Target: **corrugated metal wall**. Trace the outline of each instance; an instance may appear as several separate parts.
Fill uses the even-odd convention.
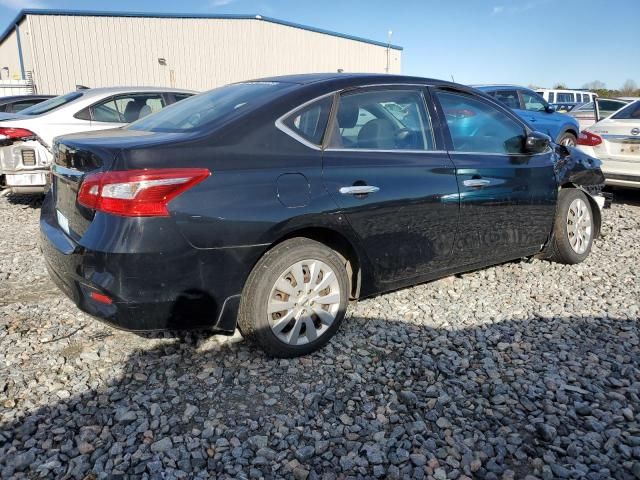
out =
[[[384,72],[387,65],[387,48],[380,46],[255,19],[199,19],[28,15],[30,41],[27,45],[22,27],[23,48],[31,49],[25,55],[25,69],[34,71],[34,79],[40,92],[63,93],[80,84],[92,87],[130,85],[173,86],[198,90],[207,90],[226,83],[270,75],[344,70],[348,72]],[[390,73],[400,73],[401,51],[390,49]],[[159,65],[158,58],[166,58],[167,66]]]
[[[9,70],[9,79],[19,79],[21,75],[17,43],[17,38],[15,30],[0,44],[0,69],[7,67]],[[1,73],[3,79],[7,79],[7,73],[6,70]],[[21,34],[25,24],[24,22],[23,22],[21,26]]]

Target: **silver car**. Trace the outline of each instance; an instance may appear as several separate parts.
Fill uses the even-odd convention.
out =
[[[180,100],[196,94],[196,92],[168,88],[146,87],[122,87],[118,88],[100,88],[79,90],[47,100],[24,110],[18,115],[4,114],[0,119],[0,176],[5,186],[15,193],[41,193],[45,191],[48,180],[48,172],[52,157],[50,149],[55,137],[67,134],[108,129],[124,126]]]
[[[640,188],[640,100],[636,100],[605,119],[593,125],[581,133],[578,139],[578,148],[589,155],[599,159],[603,162],[601,167],[606,179],[606,184],[637,188]]]

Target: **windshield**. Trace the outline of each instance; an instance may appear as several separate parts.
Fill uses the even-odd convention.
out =
[[[177,132],[190,131],[210,126],[219,120],[234,117],[240,113],[266,103],[270,100],[277,97],[282,91],[293,85],[291,84],[276,82],[247,82],[228,85],[213,90],[181,101],[158,112],[133,123],[126,128],[134,130],[165,132]]]
[[[611,118],[615,119],[634,120],[640,120],[640,101],[635,101],[614,114]]]
[[[20,111],[20,115],[38,115],[49,112],[74,101],[81,97],[84,94],[80,92],[71,92],[64,95],[58,96],[32,106]]]

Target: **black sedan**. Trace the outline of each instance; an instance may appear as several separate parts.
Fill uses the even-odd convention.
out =
[[[538,255],[569,264],[584,261],[599,233],[604,197],[599,193],[604,179],[597,160],[551,142],[548,137],[530,130],[516,115],[488,96],[462,85],[421,78],[368,74],[325,74],[270,78],[225,86],[183,101],[121,129],[61,137],[54,146],[53,182],[41,215],[42,244],[50,275],[81,309],[117,327],[132,330],[212,328],[220,332],[240,331],[273,355],[286,357],[309,353],[326,343],[339,327],[349,301],[510,260]]]
[[[5,113],[18,113],[27,108],[54,97],[51,95],[20,95],[16,96],[0,97],[0,112]]]

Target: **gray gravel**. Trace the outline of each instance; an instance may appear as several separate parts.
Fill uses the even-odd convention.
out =
[[[578,266],[563,266],[542,261],[516,262],[427,284],[360,302],[329,346],[312,356],[291,360],[269,359],[237,335],[232,337],[201,335],[143,337],[111,329],[79,312],[48,280],[38,248],[38,203],[16,197],[0,199],[0,478],[106,478],[124,474],[132,478],[404,478],[463,479],[640,478],[640,354],[638,321],[640,305],[640,207],[625,203],[607,211],[604,235],[586,262]]]

